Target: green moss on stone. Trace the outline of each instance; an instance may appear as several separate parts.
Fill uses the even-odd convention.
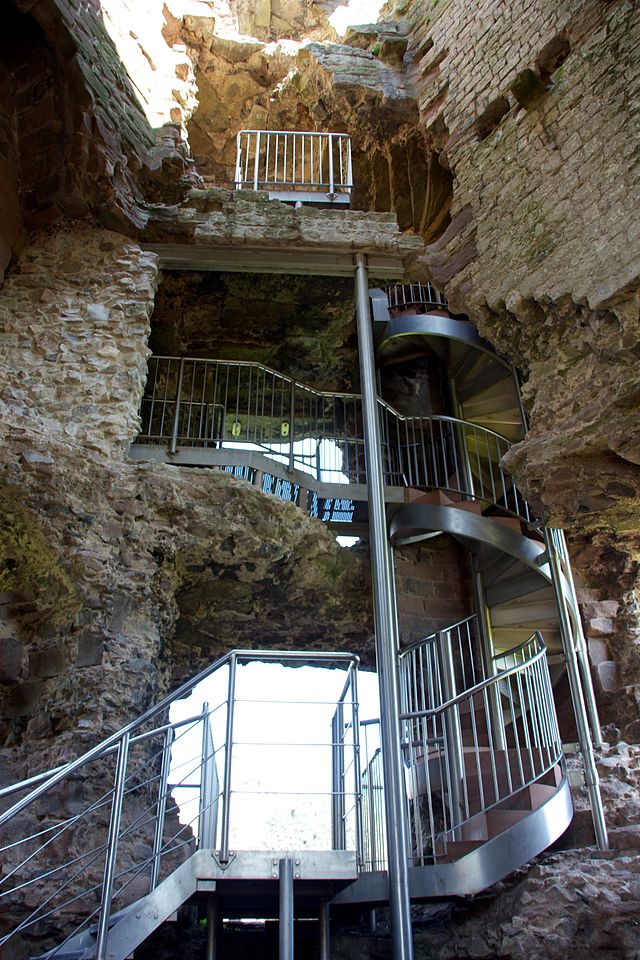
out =
[[[34,604],[39,612],[53,612],[54,617],[62,611],[68,612],[70,606],[76,606],[76,592],[73,582],[62,566],[60,556],[48,540],[37,516],[22,504],[23,495],[20,489],[8,486],[0,489],[0,513],[2,517],[2,527],[0,531],[0,592],[15,592],[24,600]]]

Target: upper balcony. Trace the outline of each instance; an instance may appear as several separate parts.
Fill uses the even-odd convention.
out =
[[[270,198],[296,204],[349,205],[351,196],[352,184],[351,142],[348,134],[314,132],[242,130],[238,133],[235,174],[235,186],[237,190],[266,191]]]

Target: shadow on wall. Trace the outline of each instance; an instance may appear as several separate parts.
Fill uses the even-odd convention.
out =
[[[367,153],[354,151],[354,187],[352,203],[353,208],[383,212],[391,211],[396,213],[401,231],[411,230],[424,237],[426,243],[432,243],[443,233],[450,221],[450,209],[453,196],[453,174],[443,166],[437,153],[428,148],[420,133],[416,131],[403,141],[389,144],[385,150],[375,149]]]

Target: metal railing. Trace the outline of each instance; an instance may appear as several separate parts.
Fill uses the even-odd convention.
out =
[[[412,283],[408,284],[397,284],[387,288],[387,296],[390,311],[404,311],[410,308],[421,307],[448,311],[448,301],[442,292],[437,289],[430,283]]]
[[[402,693],[407,794],[413,843],[407,857],[418,867],[447,857],[452,843],[474,837],[474,822],[543,777],[563,759],[544,642],[539,632],[517,647],[495,658],[495,676],[484,676],[474,633],[473,617],[415,644],[402,654]],[[371,819],[365,818],[365,850],[370,842],[369,835],[382,828],[378,813]],[[471,686],[461,689],[463,672]]]
[[[243,130],[238,133],[235,172],[235,187],[239,190],[264,190],[276,197],[304,201],[349,202],[352,185],[351,141],[349,135],[342,133]]]
[[[360,739],[363,761],[363,769],[361,781],[361,796],[363,827],[361,863],[363,871],[381,871],[386,869],[386,827],[384,811],[384,787],[380,727],[380,720],[374,719],[361,722]]]
[[[361,396],[352,394],[319,391],[262,365],[255,363],[155,356],[149,360],[149,374],[141,407],[141,428],[137,444],[167,444],[171,456],[184,447],[233,452],[234,465],[243,465],[243,453],[259,452],[291,471],[299,470],[320,483],[366,484],[366,470]],[[529,507],[510,475],[501,468],[501,461],[510,448],[510,441],[489,429],[449,416],[406,417],[379,400],[385,482],[389,486],[448,491],[466,498],[491,502],[528,522],[531,518]]]
[[[36,937],[41,949],[56,944],[48,957],[54,958],[75,934],[94,928],[95,960],[105,960],[111,915],[150,892],[197,848],[214,850],[221,864],[230,861],[230,849],[272,849],[274,821],[291,822],[292,796],[305,806],[294,837],[280,830],[278,839],[290,849],[309,845],[306,833],[309,808],[313,809],[321,849],[335,849],[336,810],[341,810],[342,849],[361,848],[359,738],[357,695],[357,658],[349,654],[284,651],[233,651],[137,719],[76,760],[0,791],[0,858],[0,955],[14,947],[18,936]],[[268,693],[255,695],[255,682],[247,695],[241,666],[255,662],[338,667],[347,674],[343,689],[334,700],[283,701]],[[175,722],[168,720],[168,709],[209,677],[216,702],[204,704],[198,713]],[[296,760],[298,748],[324,758],[318,765],[334,783],[326,785],[324,772],[316,784]],[[329,718],[337,707],[344,724],[338,733]],[[314,727],[301,720],[305,709],[317,718]],[[8,809],[7,801],[19,797]]]

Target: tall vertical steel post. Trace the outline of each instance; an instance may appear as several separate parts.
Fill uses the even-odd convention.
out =
[[[545,543],[560,623],[563,648],[579,742],[584,764],[585,780],[589,796],[596,843],[600,850],[608,849],[608,835],[593,745],[589,725],[589,721],[571,623],[562,591],[562,573],[550,530],[544,527]]]
[[[393,960],[413,960],[412,926],[408,876],[408,837],[399,711],[398,652],[398,630],[392,560],[387,533],[374,352],[369,299],[367,262],[364,254],[356,254],[355,291],[368,496],[370,541],[377,665],[379,682],[384,780],[385,811]]]

